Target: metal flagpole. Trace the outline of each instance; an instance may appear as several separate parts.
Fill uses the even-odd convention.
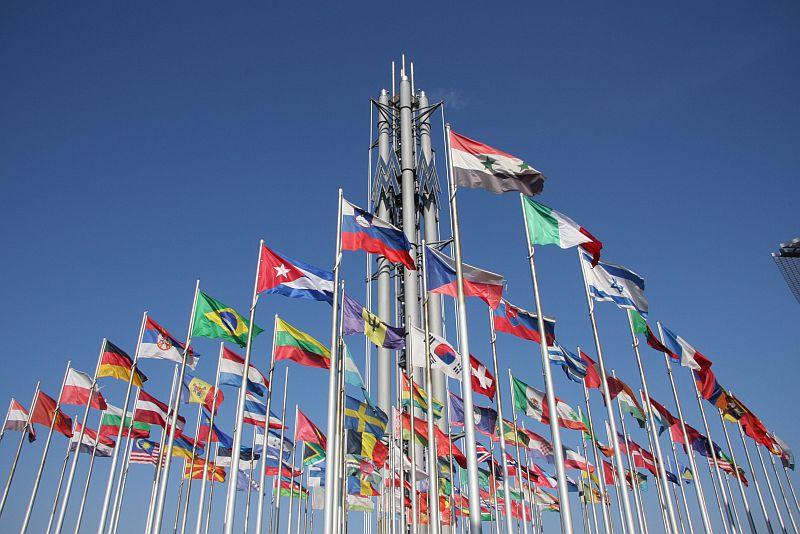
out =
[[[449,500],[450,518],[450,528],[451,532],[456,528],[457,520],[454,504],[454,496],[455,480],[453,462],[453,445],[451,437],[450,418],[449,387],[449,381],[444,379],[445,391],[445,397],[449,401],[444,403],[445,417],[445,428],[443,429],[446,433],[450,441],[448,445],[449,451],[448,459],[450,475],[450,484],[451,484]]]
[[[65,519],[67,508],[78,460],[87,420],[92,401],[95,396],[95,389],[97,382],[97,376],[101,359],[106,347],[107,339],[103,338],[97,360],[88,398],[85,407],[75,453],[72,460],[67,480],[62,504],[54,530],[55,534],[60,534]]]
[[[114,499],[114,505],[111,518],[111,527],[109,530],[112,534],[116,534],[118,526],[127,475],[130,464],[130,457],[133,446],[133,441],[131,437],[134,418],[132,417],[126,440],[126,452],[123,458],[123,463],[120,473],[120,477]],[[138,401],[138,390],[136,397]],[[123,416],[123,425],[124,423],[124,414]]]
[[[261,467],[259,473],[259,484],[260,490],[257,501],[256,520],[256,534],[262,534],[265,485],[266,458],[269,428],[269,420],[271,411],[272,389],[272,383],[274,371],[274,361],[275,343],[277,332],[277,327],[278,315],[276,314],[274,320],[272,346],[270,357],[268,375],[268,387],[266,403],[266,422],[264,432],[262,438],[262,456]],[[246,373],[249,377],[249,368]],[[194,534],[200,534],[199,530]],[[281,457],[278,461],[282,461]]]
[[[180,506],[183,498],[184,480],[182,476],[179,485],[179,489],[177,499],[177,504],[174,517],[172,529],[171,528],[172,534],[177,534],[178,523],[180,512]],[[184,458],[184,466],[185,468],[186,462]]]
[[[416,534],[418,529],[418,510],[417,487],[417,479],[416,475],[417,471],[416,454],[416,439],[415,418],[413,410],[413,393],[415,386],[414,378],[413,374],[409,374],[410,392],[411,400],[409,404],[410,432],[409,446],[408,446],[411,464],[410,481],[412,487],[411,510],[411,533]]]
[[[200,534],[202,523],[202,515],[206,491],[206,486],[208,478],[208,472],[215,417],[217,409],[217,393],[219,390],[219,369],[224,347],[224,342],[220,342],[220,347],[218,356],[214,387],[214,398],[212,401],[212,409],[209,418],[209,430],[206,441],[207,452],[203,464],[203,472],[196,521],[195,534]],[[188,516],[189,500],[187,495],[186,508],[184,512],[184,518],[181,529],[181,534],[185,534],[186,524],[186,517]]]
[[[681,481],[681,474],[679,471],[679,464],[674,440],[673,440],[670,431],[670,443],[673,459],[675,463],[676,476],[678,477],[680,491],[686,517],[686,521],[688,524],[690,534],[694,534],[694,530],[687,498],[684,486],[685,486]],[[669,457],[668,459],[668,465],[669,463]]]
[[[590,435],[592,444],[593,455],[599,470],[602,467],[598,453],[596,437],[594,431],[594,424],[591,411],[591,407],[589,399],[589,392],[584,380],[583,384],[584,398],[591,431]],[[605,534],[611,534],[612,530],[610,526],[610,522],[609,513],[606,504],[606,499],[610,498],[607,489],[603,475],[601,488],[599,488],[602,497],[601,508]],[[581,350],[578,346],[578,355]]]
[[[540,530],[541,520],[534,503],[535,499],[535,487],[530,486],[530,480],[528,480],[529,484],[528,486],[531,494],[531,523],[533,531],[536,532]],[[521,450],[521,458],[525,459],[524,470],[525,468],[525,473],[530,474],[530,460],[527,447],[523,447]],[[525,432],[525,428],[524,421],[520,421],[520,425],[522,428],[524,434]]]
[[[102,411],[100,417],[98,418],[97,433],[96,437],[95,437],[86,478],[86,480],[82,494],[77,517],[74,533],[78,534],[80,530],[84,509],[92,475],[94,463],[96,456],[97,449],[100,438],[99,429],[100,431],[100,423],[102,420]],[[80,448],[80,442],[78,445],[78,451]]]
[[[24,534],[27,530],[40,483],[43,470],[52,436],[55,423],[60,410],[60,404],[65,382],[71,368],[71,360],[67,362],[67,366],[56,403],[55,409],[52,415],[52,420],[50,424],[48,434],[45,442],[41,460],[38,469],[31,495],[28,504],[21,528],[20,533]],[[30,413],[33,415],[36,403],[35,401]],[[38,401],[38,394],[35,400]]]
[[[490,503],[493,503],[493,514],[495,518],[494,525],[496,534],[500,534],[501,531],[500,526],[500,508],[497,499],[497,487],[491,487],[497,480],[497,475],[495,467],[493,442],[490,439],[489,443],[490,447],[490,470],[492,485],[490,485]]]
[[[449,141],[450,133],[450,125],[446,124],[448,164],[448,182],[450,186],[450,209],[453,228],[453,247],[457,281],[458,320],[459,334],[459,351],[461,356],[464,412],[470,414],[474,413],[471,383],[471,370],[467,320],[464,293],[464,286],[460,231],[456,195],[457,191],[452,170],[452,155]],[[466,449],[470,511],[469,520],[471,534],[480,533],[482,529],[480,510],[476,444],[474,422],[474,417],[465,417],[465,441]],[[564,532],[571,533],[571,529]]]
[[[669,530],[677,534],[678,528],[674,507],[669,495],[669,483],[667,479],[662,451],[658,437],[658,433],[655,427],[652,407],[649,401],[650,395],[639,351],[639,341],[633,327],[633,321],[630,309],[627,314],[628,322],[634,351],[644,392],[645,399],[646,419],[646,427],[651,435],[658,462],[657,468],[662,484],[664,500],[666,504],[666,508]]]
[[[777,501],[772,485],[769,479],[768,473],[758,443],[756,443],[755,449],[760,462],[767,486],[782,532],[786,534],[787,530],[779,507]]]
[[[686,529],[684,525],[683,516],[680,506],[676,506],[676,512],[678,517],[679,525],[681,529],[681,534],[686,534]],[[675,483],[670,486],[672,491],[672,495],[676,503],[678,502],[678,498],[677,491],[675,488]],[[673,469],[669,456],[667,456],[667,466],[670,470],[674,470]],[[678,484],[682,486],[682,484],[678,477]]]
[[[210,523],[211,515],[213,500],[214,478],[212,477],[210,486],[209,495],[209,499],[206,514],[204,533],[208,534],[209,527]],[[215,454],[214,458],[215,464],[218,456],[219,444],[218,442],[215,446]],[[198,522],[202,521],[198,517]]]
[[[514,434],[514,439],[516,447],[517,463],[517,481],[520,489],[522,509],[522,518],[524,534],[528,534],[528,523],[525,505],[525,493],[521,473],[522,467],[519,446],[519,436],[517,426],[517,417],[516,408],[512,400],[512,410]],[[511,368],[508,369],[510,389],[513,396],[513,378]],[[503,423],[501,420],[500,427],[500,432],[503,433]]]
[[[341,259],[342,197],[342,188],[338,192],[335,254],[334,271],[331,328],[331,359],[329,373],[327,419],[327,432],[328,438],[326,450],[326,457],[330,463],[326,465],[325,488],[324,532],[330,533],[335,530],[334,520],[336,512],[335,507],[336,495],[335,486],[337,467],[333,461],[336,451],[336,435],[339,406],[338,405],[338,374],[339,358],[336,350],[339,331],[338,323],[339,319],[338,309],[339,303],[339,274]]]
[[[725,512],[723,516],[726,529],[730,528],[731,532],[734,534],[739,530],[736,527],[721,475],[718,463],[718,460],[710,430],[705,414],[702,401],[703,401],[692,370],[690,374],[690,379],[693,385],[697,401],[707,438],[709,442],[710,451],[714,466],[714,470],[720,490]]]
[[[194,440],[191,453],[192,458],[191,463],[191,467],[189,473],[189,477],[186,483],[186,493],[183,514],[181,521],[181,526],[180,530],[181,534],[185,533],[190,501],[195,463],[194,461],[198,439],[203,405],[198,403],[198,408],[196,420]],[[214,388],[214,398],[212,402],[212,418],[213,412],[216,407],[216,401],[218,390],[218,370]],[[208,455],[206,455],[206,460],[204,460],[203,480],[205,480],[207,473],[207,459]],[[209,431],[207,439],[209,446],[211,441],[212,427],[209,426]],[[184,469],[189,461],[184,461]],[[177,505],[180,510],[180,498]]]
[[[722,475],[726,485],[728,495],[730,496],[730,503],[737,528],[740,532],[742,524],[738,514],[738,512],[733,494],[732,488],[730,482],[730,475],[726,476],[726,472]]]
[[[601,388],[607,410],[611,436],[611,445],[614,449],[614,459],[615,467],[618,473],[618,478],[624,479],[624,467],[619,447],[617,432],[617,425],[612,404],[612,400],[608,386],[604,360],[594,313],[594,304],[590,295],[586,276],[584,263],[581,258],[581,250],[577,249],[578,258],[583,279],[589,317],[592,328],[600,369]],[[636,531],[629,498],[624,487],[624,480],[622,480],[620,494],[624,513],[622,519],[626,532],[631,534]]]
[[[37,381],[32,401],[30,405],[31,409],[25,426],[22,430],[18,446],[16,450],[7,481],[3,493],[2,498],[0,498],[0,518],[1,516],[7,499],[18,462],[25,436],[28,434],[29,429],[32,430],[32,425],[31,418],[33,414],[33,408],[38,395],[40,385],[40,381]]]
[[[760,485],[752,462],[746,442],[741,423],[738,423],[737,425],[745,454],[753,480],[762,513],[766,523],[767,528],[770,534],[774,533],[770,518],[760,489]]]
[[[725,422],[723,415],[722,410],[718,409],[721,424],[727,445],[731,455],[734,470],[737,474],[736,477],[738,484],[740,495],[742,499],[747,517],[750,529],[753,534],[757,534],[757,530],[755,523],[746,495],[743,483],[739,475],[739,468]],[[732,492],[730,497],[733,499]]]
[[[112,453],[111,465],[109,475],[103,500],[97,534],[103,534],[105,531],[105,525],[111,499],[111,495],[116,472],[116,468],[118,459],[118,447],[116,447]],[[146,310],[143,314],[131,369],[126,389],[125,400],[122,407],[123,417],[123,422],[127,412],[130,394],[133,384],[133,378],[136,372],[141,343],[147,320],[148,313]],[[118,444],[122,439],[124,423],[117,434],[116,441]]]
[[[508,534],[512,534],[512,521],[510,491],[508,470],[506,460],[506,443],[504,434],[502,431],[503,417],[501,387],[496,387],[496,406],[501,429],[499,437],[501,459],[502,465],[504,500],[506,530]],[[496,347],[496,333],[493,318],[493,311],[488,309],[490,333],[490,344],[493,362],[494,377],[499,377],[499,371]]]
[[[670,357],[664,352],[664,358],[667,374],[669,378],[684,441],[684,449],[689,460],[694,479],[695,492],[700,510],[705,534],[713,534],[713,533],[703,490],[694,456],[694,451],[689,441],[689,437],[686,429],[686,425],[672,372]],[[659,333],[659,337],[662,343],[664,339],[663,329],[660,322],[656,322]]]
[[[291,534],[293,522],[293,506],[295,482],[294,481],[294,468],[296,461],[296,456],[297,448],[296,444],[297,440],[296,436],[296,432],[298,416],[298,408],[296,404],[295,407],[294,440],[295,446],[293,447],[291,465],[292,472],[290,474],[290,492],[288,509],[287,530],[286,529],[287,534]],[[279,459],[278,467],[279,477],[282,472],[283,464],[282,459]]]
[[[168,426],[162,429],[159,445],[158,462],[154,471],[154,477],[151,490],[146,527],[145,532],[149,532],[153,523],[158,485],[162,472],[165,456],[165,445],[168,433]],[[177,364],[174,366],[168,406],[171,406],[174,399],[179,366]]]
[[[249,523],[251,492],[253,484],[253,466],[258,464],[254,459],[256,447],[257,427],[253,425],[253,436],[252,440],[253,444],[253,456],[249,462],[248,475],[248,489],[245,504],[245,513],[243,531],[247,532]],[[262,456],[266,452],[262,450]]]
[[[586,475],[587,483],[590,489],[590,502],[586,503],[584,498],[585,509],[586,507],[588,516],[588,508],[591,507],[591,515],[595,533],[599,534],[599,526],[597,518],[594,496],[591,490],[592,486],[591,484],[592,480],[587,465]],[[585,438],[585,435],[581,435],[581,444],[584,457],[588,459],[588,455]],[[601,466],[595,457],[596,472],[601,473]],[[593,434],[593,427],[590,420],[590,433]],[[580,417],[582,418],[582,411],[579,406],[578,412]],[[603,494],[600,487],[598,488],[602,498]],[[598,476],[598,486],[600,485],[600,476]]]
[[[615,478],[615,484],[617,495],[616,499],[618,512],[620,516],[622,530],[623,534],[633,534],[637,531],[628,531],[626,527],[625,518],[622,505],[622,493],[626,491],[625,486],[625,478],[624,469],[621,473],[614,465],[613,467]],[[604,425],[608,442],[611,443],[612,438],[611,435],[611,431],[608,422],[604,420]]]
[[[782,464],[783,469],[786,480],[791,492],[796,507],[800,512],[800,503],[799,505],[796,493],[789,476],[788,470],[785,465]]]
[[[770,453],[769,457],[771,461],[773,469],[778,485],[779,489],[785,505],[787,513],[793,528],[796,533],[799,532],[797,525],[794,518],[784,489],[778,474],[777,468],[775,462],[774,455]]]
[[[279,533],[281,493],[280,488],[281,474],[279,468],[278,472],[273,478],[272,484],[273,488],[275,495],[275,505],[274,514],[271,510],[270,519],[270,524],[269,533]],[[288,387],[288,375],[289,367],[285,367],[285,374],[281,415],[281,429],[278,459],[280,467],[283,460],[283,456],[285,429],[286,403]],[[269,419],[267,419],[267,424],[265,430],[268,430],[268,423]],[[297,443],[293,443],[293,451]],[[272,526],[274,518],[274,530]]]
[[[166,457],[163,472],[163,480],[157,485],[158,495],[151,533],[156,534],[160,533],[169,478],[174,442],[177,431],[177,423],[179,414],[180,400],[181,394],[177,393],[174,403],[171,407],[172,411],[171,417],[167,417],[172,423],[169,431],[169,435],[166,446]],[[183,354],[177,384],[178,392],[180,392],[185,374],[186,362],[190,349],[195,318],[195,313],[200,283],[199,278],[196,283]],[[251,309],[250,326],[248,330],[248,340],[252,335],[252,322],[255,303]],[[236,474],[234,470],[234,483]],[[246,359],[245,366],[248,364]]]
[[[296,534],[299,534],[300,530],[301,520],[301,514],[302,492],[298,496],[297,519]],[[303,466],[302,461],[304,455],[305,449],[305,441],[301,448],[301,456],[300,473],[298,485],[300,486],[300,491],[302,491],[303,470]],[[291,530],[287,530],[287,534],[291,534]],[[292,468],[294,471],[294,458]],[[308,496],[307,494],[306,501],[307,503]],[[306,478],[306,486],[307,484],[307,476]]]
[[[56,513],[58,509],[58,503],[61,495],[61,491],[66,470],[71,453],[71,438],[67,443],[67,450],[61,468],[51,511],[49,516],[47,528],[45,532],[49,534],[56,517]],[[76,428],[73,423],[72,429]]]
[[[549,414],[557,414],[556,397],[552,377],[546,337],[545,333],[544,314],[542,307],[534,256],[534,249],[531,242],[526,211],[524,207],[524,195],[520,194],[520,199],[524,222],[526,239],[527,253],[532,283],[538,323],[538,328],[541,338],[540,347],[542,368]],[[561,439],[560,428],[557,417],[550,417],[550,428],[553,440],[554,458],[558,483],[558,493],[561,505],[560,513],[561,529],[563,534],[572,534],[572,529],[568,490],[564,462],[564,453]]]

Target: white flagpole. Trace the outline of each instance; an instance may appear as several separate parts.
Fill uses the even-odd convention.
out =
[[[261,467],[259,473],[259,484],[260,490],[257,501],[256,522],[255,534],[262,534],[265,485],[266,458],[269,428],[269,420],[271,411],[272,389],[272,383],[274,371],[274,357],[277,332],[277,327],[278,315],[276,314],[274,320],[272,346],[270,357],[267,381],[269,385],[267,392],[267,396],[265,408],[266,412],[266,419],[264,431],[262,437],[262,454]],[[199,530],[194,534],[200,534]],[[246,373],[249,375],[249,368]]]
[[[789,475],[788,470],[785,465],[782,464],[783,471],[788,485],[790,489],[796,507],[800,512],[800,504],[798,503],[798,499],[793,486],[790,479]]]
[[[333,532],[336,528],[334,521],[336,516],[336,493],[337,467],[334,462],[335,458],[337,441],[336,437],[339,406],[338,405],[339,394],[338,387],[338,355],[336,350],[339,333],[339,315],[338,311],[339,301],[339,273],[342,256],[341,251],[342,207],[342,188],[338,192],[334,274],[333,284],[334,288],[332,307],[330,352],[331,356],[328,385],[327,430],[328,439],[326,450],[326,456],[327,460],[325,478],[324,532],[329,533]]]
[[[681,534],[686,534],[686,529],[684,525],[682,513],[680,506],[676,506],[676,512],[678,517],[679,525],[681,529]],[[677,491],[674,484],[670,486],[672,491],[672,495],[676,503],[678,502],[678,498]],[[667,467],[671,470],[673,469],[671,463],[670,457],[667,457]],[[681,486],[682,484],[679,477],[678,482]]]
[[[591,515],[595,533],[600,533],[597,517],[594,496],[591,491],[591,482],[590,474],[587,467],[587,483],[590,489],[590,502],[584,504],[587,509],[587,516],[589,506],[591,506]],[[603,500],[604,498],[604,487],[605,483],[604,476],[601,470],[602,467],[598,460],[595,446],[594,453],[598,482],[598,490]],[[586,445],[585,435],[582,435],[580,440],[584,456],[588,461],[589,457]],[[590,418],[589,420],[590,434],[593,441],[594,439],[594,428]],[[579,406],[578,413],[582,419],[582,411]],[[584,393],[588,392],[584,383]]]
[[[64,494],[63,500],[54,531],[55,534],[60,534],[65,519],[67,508],[78,460],[87,420],[92,401],[95,395],[95,390],[100,362],[106,346],[107,339],[103,338],[96,364],[96,366],[92,380],[89,396],[85,407],[77,444],[76,452],[72,460]]]
[[[450,142],[450,127],[449,123],[445,126],[447,142],[447,165],[450,196],[450,210],[453,229],[453,248],[456,272],[457,284],[459,346],[462,367],[463,401],[465,414],[474,414],[473,397],[471,383],[471,373],[468,328],[465,301],[462,257],[460,231],[457,202],[456,198],[457,190],[452,169],[452,158]],[[474,417],[465,417],[465,439],[467,466],[470,511],[469,520],[471,534],[476,534],[482,531],[479,495],[478,473],[476,459],[477,455],[474,422]],[[572,533],[570,528],[565,533]]]
[[[718,412],[720,419],[720,423],[722,427],[724,436],[733,461],[733,468],[736,473],[736,477],[741,498],[744,505],[750,529],[752,534],[756,534],[757,530],[752,513],[746,495],[743,483],[739,475],[739,468],[725,422],[722,410],[718,408]],[[730,497],[733,499],[732,492]]]
[[[91,454],[86,480],[82,494],[75,526],[74,534],[78,534],[79,533],[86,501],[87,496],[90,485],[97,449],[100,438],[99,430],[103,412],[102,411],[98,419],[97,432]],[[78,451],[80,448],[80,444],[78,444]]]
[[[669,438],[672,453],[672,457],[675,463],[675,469],[679,482],[679,486],[683,505],[690,534],[694,534],[694,529],[685,489],[681,479],[681,474],[679,471],[679,464],[675,444],[670,432]],[[685,529],[683,525],[683,521],[681,519],[681,527],[685,533]],[[678,510],[678,511],[680,515],[680,510]],[[669,457],[668,462],[669,464]]]
[[[247,532],[248,530],[250,511],[251,496],[253,484],[253,477],[254,465],[258,465],[258,462],[254,459],[256,448],[257,427],[253,425],[253,435],[252,439],[253,447],[253,456],[249,462],[248,475],[248,491],[245,503],[245,513],[243,531]],[[262,448],[262,456],[265,454]]]
[[[500,518],[501,512],[499,503],[497,499],[497,487],[490,487],[490,501],[493,505],[493,511],[495,519],[494,523],[496,534],[500,534],[501,530],[500,525]],[[497,475],[495,467],[493,442],[489,439],[490,463],[489,461],[490,468],[491,480],[496,482],[497,478]]]
[[[775,533],[762,495],[758,478],[754,469],[754,466],[750,456],[741,424],[742,423],[737,424],[742,444],[749,467],[753,480],[763,517],[764,517],[767,528],[770,534]]]
[[[64,478],[71,453],[71,437],[67,444],[67,449],[60,472],[51,511],[48,520],[47,528],[45,532],[50,533],[53,523],[56,518],[56,513],[58,509],[58,505]],[[73,431],[75,427],[73,422]]]
[[[594,429],[594,424],[591,411],[591,407],[589,399],[589,391],[584,381],[583,383],[584,397],[587,411],[587,415],[590,425],[593,456],[595,460],[595,464],[599,470],[602,466],[598,453],[596,437]],[[601,495],[601,507],[604,530],[605,534],[611,534],[612,530],[610,524],[609,512],[606,503],[610,497],[605,482],[605,478],[603,474],[601,487],[599,488]],[[578,354],[582,350],[578,346]]]
[[[561,444],[561,428],[558,422],[558,418],[551,415],[558,413],[556,405],[556,393],[550,366],[550,356],[547,352],[547,337],[544,325],[544,312],[542,308],[542,299],[539,293],[539,282],[536,272],[536,263],[533,258],[534,251],[530,231],[528,227],[528,215],[525,211],[525,196],[520,192],[519,199],[522,216],[525,223],[525,243],[528,248],[528,264],[530,268],[533,285],[533,298],[536,303],[536,312],[541,340],[539,347],[542,358],[542,372],[544,376],[545,392],[547,396],[547,406],[550,411],[550,432],[553,438],[553,451],[555,456],[556,474],[558,481],[558,497],[561,502],[561,508],[560,513],[562,534],[572,534],[572,518],[569,508],[569,489],[567,485],[567,475],[564,469],[564,450]]]
[[[726,473],[722,473],[722,476],[725,482],[728,494],[730,498],[730,502],[732,510],[733,515],[737,529],[741,532],[741,526],[742,524],[738,514],[738,512],[733,494],[732,487],[730,481],[730,475],[726,476]]]
[[[755,448],[758,456],[770,495],[782,532],[786,534],[787,530],[779,507],[777,501],[772,485],[770,481],[764,460],[758,444],[757,442]]]
[[[770,453],[769,456],[782,498],[784,502],[789,519],[795,532],[800,532],[794,518],[784,489],[780,479],[778,473],[775,461],[774,455]]]
[[[193,479],[194,463],[194,459],[196,451],[199,432],[201,421],[201,417],[203,406],[202,404],[198,404],[197,414],[196,418],[195,431],[191,454],[192,458],[191,463],[190,475],[187,481],[183,476],[181,481],[185,480],[186,488],[185,503],[184,505],[183,516],[181,520],[181,534],[185,533],[189,507]],[[215,409],[218,385],[215,380],[214,393],[214,398],[212,402],[212,412]],[[176,518],[180,510],[181,501],[179,498],[177,507]],[[204,462],[204,469],[207,465],[207,454]],[[185,459],[184,464],[184,470],[189,461]],[[211,428],[209,431],[209,449],[210,447],[210,442]],[[205,480],[205,475],[202,480]]]
[[[279,533],[280,515],[280,504],[281,500],[280,489],[280,468],[277,473],[273,478],[272,484],[274,490],[276,483],[278,491],[275,495],[275,506],[274,513],[270,513],[270,523],[269,534],[275,533]],[[282,427],[280,437],[279,452],[278,456],[279,462],[282,462],[283,456],[285,429],[286,402],[288,387],[288,375],[289,367],[285,367],[285,375],[283,393],[283,398],[281,414],[281,423]],[[264,429],[268,432],[268,426],[269,418]],[[297,446],[293,442],[293,449]],[[272,526],[274,518],[274,530]],[[266,450],[261,452],[265,454]]]
[[[209,499],[207,508],[205,521],[204,534],[208,534],[209,527],[210,523],[211,515],[213,500],[214,478],[212,477],[210,486],[209,495]],[[217,460],[219,447],[219,442],[215,446],[214,460],[215,464]],[[198,517],[198,522],[202,521]]]
[[[131,420],[131,424],[128,429],[126,440],[126,452],[123,458],[123,462],[120,474],[120,477],[115,494],[111,520],[111,534],[116,534],[118,526],[122,505],[128,470],[130,466],[130,457],[133,446],[132,432],[135,419],[132,414]],[[139,389],[135,397],[134,406],[139,397]],[[124,426],[125,417],[126,413],[123,413],[122,425]]]
[[[296,460],[297,444],[297,438],[296,436],[297,432],[298,408],[295,404],[295,417],[293,441],[295,445],[293,446],[291,465],[292,472],[290,478],[290,493],[288,509],[288,517],[287,534],[291,534],[293,522],[293,512],[294,488],[294,468]],[[282,472],[283,464],[282,458],[279,458],[278,467],[278,476],[280,477]]]
[[[511,402],[512,409],[514,437],[516,447],[517,463],[517,480],[521,495],[522,519],[524,534],[528,534],[528,521],[525,503],[525,492],[522,475],[522,467],[519,444],[519,435],[517,425],[517,417],[516,408],[513,401]],[[511,368],[508,369],[510,389],[513,397],[513,378]],[[500,427],[500,432],[503,433],[503,423],[501,420]]]
[[[219,386],[219,369],[224,347],[224,342],[220,342],[220,347],[218,356],[214,387],[215,394],[212,403],[212,409],[209,418],[209,430],[206,442],[207,450],[203,464],[203,476],[201,482],[200,494],[196,521],[195,534],[199,534],[202,526],[202,515],[204,508],[204,503],[208,478],[208,468],[209,464],[214,423],[217,407],[217,394]],[[186,516],[188,515],[189,499],[187,498],[186,510],[184,512],[184,519],[180,534],[185,534],[186,522]]]
[[[23,521],[20,531],[21,534],[25,534],[27,530],[31,517],[41,478],[50,444],[55,423],[60,407],[61,397],[63,392],[63,388],[71,366],[71,361],[67,361],[67,366],[56,403],[55,408],[42,454],[42,456],[35,479],[34,484]],[[36,403],[34,401],[30,414],[33,415]],[[38,402],[38,395],[36,399]]]
[[[29,412],[25,427],[22,429],[20,438],[11,467],[9,474],[3,493],[2,498],[0,498],[0,518],[1,516],[7,499],[18,462],[25,436],[32,427],[31,417],[33,413],[33,406],[37,398],[41,382],[37,381],[32,401],[31,402],[31,412]]]
[[[617,497],[616,500],[618,512],[620,516],[621,526],[623,534],[635,534],[635,530],[629,533],[626,528],[625,522],[625,518],[622,505],[622,493],[626,492],[625,483],[625,476],[624,469],[621,473],[614,464],[613,468],[615,477]],[[607,440],[610,444],[612,441],[610,426],[607,421],[604,421],[604,425],[607,437]]]
[[[620,451],[617,430],[617,425],[607,381],[604,359],[594,312],[594,304],[590,295],[588,283],[586,276],[584,262],[581,257],[581,250],[577,249],[577,253],[583,279],[589,317],[592,328],[598,360],[602,390],[607,411],[610,430],[611,445],[614,449],[614,462],[619,478],[622,479],[620,493],[623,511],[622,522],[627,533],[632,534],[636,531],[629,498],[624,486],[624,467]]]
[[[187,360],[190,349],[195,318],[195,314],[200,282],[198,278],[196,284],[181,364],[177,384],[177,394],[172,407],[172,413],[168,415],[168,421],[172,422],[166,444],[166,456],[162,479],[157,486],[158,497],[154,515],[151,534],[160,534],[166,496],[169,480],[169,474],[171,465],[174,442],[177,431],[177,425],[180,403],[180,392],[183,385]],[[248,335],[252,333],[252,315],[251,317],[251,328],[249,328]]]
[[[301,522],[301,513],[302,493],[298,496],[297,519],[296,534],[299,534],[300,530]],[[300,468],[301,472],[299,479],[298,485],[300,485],[302,490],[303,470],[304,470],[302,462],[305,450],[305,442],[303,442],[301,449],[301,464]],[[306,475],[306,485],[308,490],[308,480]],[[290,530],[287,530],[287,534],[290,534]],[[294,469],[294,460],[293,462],[292,469]],[[306,503],[308,498],[308,494],[306,497]]]
[[[502,431],[503,414],[501,388],[499,383],[496,388],[496,407],[501,430],[499,437],[503,482],[506,533],[511,534],[513,530],[511,508],[510,489],[508,471],[506,460],[506,443],[504,434]],[[490,333],[490,342],[495,380],[498,380],[499,374],[499,370],[496,347],[496,334],[493,317],[493,311],[488,309]]]
[[[133,385],[133,378],[136,372],[141,343],[147,320],[148,311],[144,311],[143,315],[131,369],[125,396],[125,400],[122,407],[123,417],[123,423],[121,426],[116,439],[117,443],[121,442],[124,425],[124,419],[127,412],[131,389]],[[109,507],[111,500],[111,496],[118,458],[118,446],[112,453],[112,457],[110,470],[102,505],[100,518],[98,526],[97,534],[104,534],[106,521]]]
[[[411,534],[416,534],[418,530],[418,511],[417,488],[417,479],[416,475],[417,469],[417,464],[415,456],[416,444],[416,440],[415,419],[413,407],[413,392],[415,385],[413,373],[409,373],[410,395],[409,411],[410,423],[410,429],[409,450],[411,465],[410,481],[412,488],[412,494],[411,509],[412,515]]]
[[[182,500],[183,496],[184,480],[181,473],[181,479],[179,485],[177,500],[177,504],[174,517],[172,529],[172,534],[177,534],[178,523],[180,511],[180,507]],[[184,468],[186,465],[186,461],[184,458]]]

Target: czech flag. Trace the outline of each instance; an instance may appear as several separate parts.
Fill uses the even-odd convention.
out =
[[[442,253],[430,247],[426,246],[424,251],[427,270],[426,275],[428,292],[448,295],[452,297],[457,297],[457,281],[455,261]],[[485,301],[494,311],[500,304],[505,280],[503,276],[462,263],[464,290],[464,295],[478,297]]]
[[[386,221],[348,202],[343,199],[342,210],[342,249],[347,250],[364,250],[368,252],[381,255],[391,262],[400,263],[406,268],[412,270],[417,269],[411,254],[411,246],[402,231]]]

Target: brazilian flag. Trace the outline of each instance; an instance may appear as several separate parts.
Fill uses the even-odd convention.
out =
[[[241,347],[246,346],[250,323],[236,311],[204,293],[199,291],[194,313],[195,313],[192,336],[229,340]],[[264,330],[257,325],[253,325],[253,338]]]

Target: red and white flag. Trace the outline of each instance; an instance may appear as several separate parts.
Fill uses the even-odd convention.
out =
[[[106,401],[100,393],[96,383],[93,385],[94,380],[87,374],[70,367],[64,386],[61,398],[61,404],[85,406],[89,400],[90,394],[92,393],[91,407],[100,410],[105,410],[107,407]]]
[[[589,471],[591,474],[596,469],[585,458],[575,451],[567,447],[563,447],[564,455],[564,467],[571,468],[583,471]]]
[[[169,410],[168,406],[143,390],[140,390],[138,399],[135,405],[134,418],[137,421],[159,425],[163,428],[166,427]]]
[[[16,399],[12,398],[9,407],[5,422],[0,435],[7,430],[23,431],[27,428],[29,435],[29,441],[35,441],[35,433],[32,426],[29,423],[29,412]]]
[[[481,363],[478,359],[471,355],[470,354],[471,382],[473,391],[484,395],[493,400],[496,392],[496,382],[495,378],[485,365]]]

